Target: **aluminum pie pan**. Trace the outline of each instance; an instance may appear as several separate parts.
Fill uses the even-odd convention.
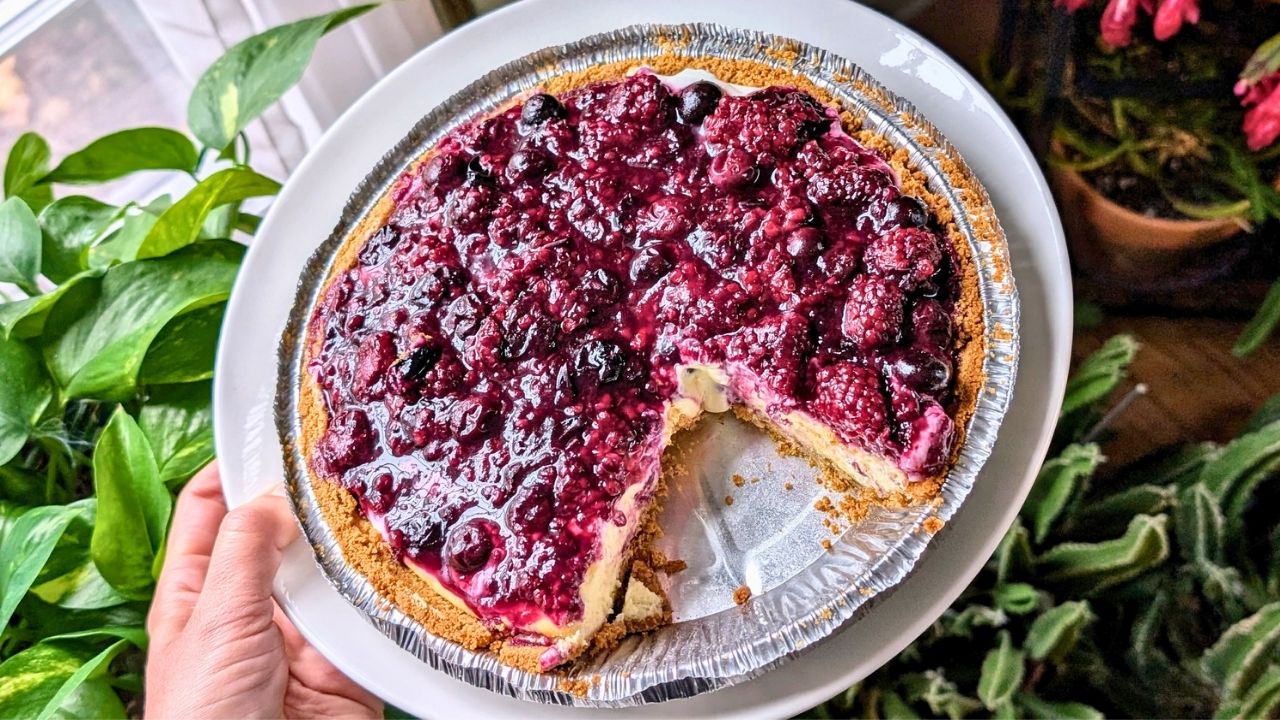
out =
[[[324,577],[380,632],[429,665],[469,684],[520,699],[548,704],[591,707],[624,707],[698,695],[749,680],[786,661],[866,615],[879,597],[905,579],[935,536],[924,529],[926,518],[948,523],[963,502],[990,454],[1010,402],[1017,370],[1019,306],[1003,235],[988,197],[975,182],[958,188],[952,177],[973,177],[957,150],[906,101],[891,93],[853,63],[811,45],[766,33],[700,23],[677,25],[636,25],[535,52],[488,73],[431,110],[373,169],[352,194],[335,229],[307,261],[279,348],[279,373],[275,409],[290,500]],[[670,593],[676,617],[674,623],[643,636],[631,636],[613,651],[573,670],[574,675],[533,673],[501,664],[493,653],[473,652],[434,635],[386,601],[365,578],[346,564],[338,540],[323,518],[311,483],[324,481],[312,475],[294,439],[300,437],[299,400],[306,323],[342,242],[406,167],[459,125],[488,113],[555,76],[617,61],[635,61],[670,53],[686,56],[747,60],[805,76],[897,149],[906,149],[911,165],[924,176],[931,192],[948,202],[977,272],[984,327],[983,379],[959,455],[933,504],[895,509],[875,507],[824,551],[817,539],[828,536],[814,505],[816,471],[800,460],[779,456],[770,439],[729,420],[704,421],[689,445],[685,462],[694,477],[675,480],[662,517],[668,535],[658,544],[670,556],[689,560],[691,568],[673,577]],[[731,599],[733,583],[750,585],[754,598],[739,608]],[[787,478],[812,491],[782,492],[777,486]],[[734,475],[754,482],[730,485]],[[725,494],[736,497],[732,508],[725,507]]]

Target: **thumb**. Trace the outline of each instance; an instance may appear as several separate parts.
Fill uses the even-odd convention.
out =
[[[268,494],[230,511],[222,521],[211,557],[203,591],[196,607],[220,615],[251,609],[255,604],[271,601],[273,579],[281,564],[283,551],[298,534],[298,527],[285,499],[279,495]]]

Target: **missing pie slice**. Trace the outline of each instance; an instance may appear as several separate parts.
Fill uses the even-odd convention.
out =
[[[662,492],[662,457],[674,434],[705,413],[738,409],[882,503],[907,503],[932,498],[953,462],[981,380],[982,330],[975,269],[947,208],[888,143],[858,126],[809,80],[761,65],[663,56],[559,77],[539,92],[452,132],[402,175],[344,243],[305,331],[301,444],[325,518],[339,536],[345,559],[388,600],[436,634],[530,671],[548,671],[603,643],[599,634],[646,630],[669,620],[670,610],[648,554]],[[688,66],[712,69],[721,82],[690,79]]]

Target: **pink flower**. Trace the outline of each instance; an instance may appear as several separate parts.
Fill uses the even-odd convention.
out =
[[[1179,32],[1184,22],[1192,24],[1198,23],[1200,13],[1199,0],[1162,0],[1155,15],[1154,24],[1154,34],[1156,39],[1162,41],[1167,40]]]
[[[1055,5],[1066,10],[1069,14],[1074,13],[1083,8],[1091,4],[1092,0],[1054,0]]]
[[[1241,97],[1242,106],[1247,108],[1242,127],[1249,148],[1255,151],[1260,150],[1274,143],[1280,136],[1280,72],[1275,72],[1252,83],[1242,79],[1235,87],[1235,94]]]
[[[1150,14],[1153,10],[1153,0],[1110,0],[1102,15],[1100,23],[1101,35],[1104,43],[1112,48],[1128,47],[1132,39],[1132,29],[1136,22],[1140,8]]]

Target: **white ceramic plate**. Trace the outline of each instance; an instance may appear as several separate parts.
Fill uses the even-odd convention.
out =
[[[963,508],[920,561],[914,574],[861,619],[796,659],[752,682],[694,698],[622,710],[569,709],[524,703],[469,686],[431,669],[375,630],[324,579],[303,542],[288,549],[276,592],[285,611],[316,647],[355,680],[400,708],[426,717],[515,716],[785,717],[815,705],[878,668],[924,630],[975,576],[1020,507],[1049,442],[1065,383],[1071,336],[1071,286],[1060,224],[1042,175],[1015,129],[977,82],[940,51],[894,21],[847,0],[654,0],[638,3],[631,0],[527,0],[480,19],[424,49],[384,79],[343,115],[303,162],[276,201],[246,259],[228,309],[219,352],[215,386],[215,434],[227,500],[235,506],[282,479],[281,454],[271,415],[276,377],[276,347],[304,261],[333,228],[349,194],[383,154],[437,103],[493,68],[538,49],[637,23],[713,22],[794,37],[845,56],[912,103],[954,143],[988,189],[1007,235],[1022,306],[1022,356],[1014,400],[996,448]]]

